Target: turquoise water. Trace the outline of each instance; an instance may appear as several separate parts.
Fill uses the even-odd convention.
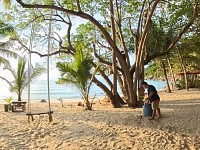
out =
[[[64,99],[68,99],[81,98],[79,91],[74,87],[62,85],[59,85],[55,83],[55,80],[50,80],[50,99],[52,100],[56,100],[60,98]],[[48,95],[47,82],[46,80],[39,80],[29,86],[31,86],[30,94],[31,94],[30,96],[32,100],[37,99],[37,100],[44,99],[48,99]],[[99,96],[103,96],[104,94],[102,90],[98,87],[96,85],[92,85],[90,93],[90,96],[93,97],[94,95]],[[165,84],[165,82],[164,81],[160,81],[146,80],[148,83],[153,85],[156,87],[158,91],[164,88]],[[7,86],[7,90],[6,87],[3,89],[1,89],[1,91],[3,90],[6,92],[1,92],[0,97],[0,99],[3,99],[12,95],[12,96],[15,100],[17,97],[15,94],[11,93],[8,91],[8,87]],[[25,89],[22,95],[22,99],[27,99],[28,97],[28,91],[29,90]]]

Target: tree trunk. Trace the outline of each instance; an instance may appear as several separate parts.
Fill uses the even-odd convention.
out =
[[[139,99],[137,100],[140,100],[138,101],[143,100],[144,95],[144,91],[142,85],[143,80],[144,82],[144,60],[143,58],[140,66],[141,68],[140,67],[140,72],[138,80],[138,91]]]
[[[164,61],[162,60],[161,60],[163,71],[164,76],[165,78],[167,91],[169,93],[171,93],[171,89],[170,88],[168,79],[167,74],[167,73]]]
[[[140,40],[138,43],[137,42],[138,46],[136,50],[136,56],[135,75],[134,84],[133,86],[135,91],[135,95],[134,95],[137,101],[137,94],[136,96],[137,87],[137,83],[140,75],[142,71],[141,70],[141,66],[143,61],[144,63],[144,56],[146,45],[147,38],[151,24],[152,21],[151,20],[152,17],[157,5],[159,2],[159,0],[155,0],[155,1],[151,7],[151,8],[147,10],[150,11],[146,13],[148,14],[146,17],[144,23],[143,21],[144,28],[142,34],[141,32],[141,37],[139,38]]]
[[[119,74],[118,75],[118,79],[119,85],[125,100],[127,101],[129,99],[127,86],[125,83],[127,82],[123,82]]]
[[[124,104],[124,102],[121,97],[120,97],[118,93],[117,94],[116,99],[112,98],[114,97],[112,91],[109,90],[104,84],[94,77],[92,81],[99,87],[103,90],[107,97],[112,101],[117,101],[115,102],[111,102],[111,104],[115,104],[113,106],[114,108],[121,107],[121,104]],[[99,72],[108,85],[112,90],[112,85],[113,87],[112,83],[108,77],[109,76],[106,76],[104,72],[101,70],[99,70]],[[97,67],[96,64],[93,64],[94,67]]]
[[[116,97],[121,105],[124,105],[128,103],[125,103],[121,96],[117,93]]]
[[[114,98],[114,100],[117,99],[117,73],[116,60],[116,56],[115,51],[116,50],[112,49],[112,62],[113,78],[113,83],[112,90]],[[112,38],[115,43],[116,41],[116,36],[115,29],[114,14],[113,0],[110,0],[110,16],[111,16],[110,18],[111,22],[111,26]]]
[[[120,99],[116,98],[115,100],[112,92],[113,91],[111,91],[102,83],[94,77],[93,80],[93,82],[103,90],[107,97],[111,100],[111,104],[112,104],[114,108],[118,108],[121,107]]]
[[[180,60],[183,71],[184,75],[185,87],[186,90],[189,90],[188,84],[187,73],[186,68],[182,55],[181,56],[180,51],[178,47],[176,45],[176,48],[178,52],[178,56]]]
[[[91,104],[90,103],[88,99],[89,98],[85,99],[85,109],[88,110],[92,110]]]
[[[21,101],[21,93],[19,93],[18,96],[18,101]]]
[[[171,74],[171,76],[172,80],[171,78],[172,86],[172,90],[175,90],[174,86],[175,88],[176,86],[176,82],[173,69],[172,70],[172,65],[171,65],[169,57],[167,56],[166,58],[168,63]]]
[[[139,85],[138,88],[138,93],[139,97],[138,101],[138,105],[140,108],[143,104],[144,96],[145,96],[145,92],[143,87],[142,84],[144,81],[144,62],[143,60],[141,67],[141,71],[139,81],[141,81],[137,84]]]

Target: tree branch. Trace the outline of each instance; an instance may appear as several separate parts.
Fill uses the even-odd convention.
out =
[[[193,23],[198,15],[198,11],[199,7],[197,6],[199,6],[199,2],[196,1],[194,8],[193,15],[190,20],[183,28],[176,37],[176,38],[167,49],[166,51],[162,52],[158,52],[146,57],[146,59],[144,61],[144,65],[146,65],[152,60],[159,57],[169,54],[170,52],[178,41],[180,40],[182,36],[189,28]],[[135,71],[135,65],[136,64],[132,65],[130,71],[130,73],[132,76]]]
[[[60,7],[53,5],[47,5],[31,4],[27,4],[23,2],[21,1],[23,0],[16,0],[22,7],[27,8],[46,8],[58,10],[66,13],[69,14],[81,17],[81,18],[91,21],[101,32],[106,40],[113,49],[115,49],[116,55],[117,56],[119,61],[124,68],[128,69],[124,59],[123,60],[123,55],[122,57],[121,53],[116,44],[112,39],[109,34],[105,29],[95,18],[88,14],[80,11],[78,12]]]

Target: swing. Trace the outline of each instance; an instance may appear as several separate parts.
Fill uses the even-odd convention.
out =
[[[53,120],[53,119],[52,115],[53,111],[49,111],[47,112],[43,112],[33,113],[29,112],[31,113],[26,113],[26,114],[28,117],[28,123],[30,123],[30,118],[33,123],[34,119],[33,116],[36,115],[40,115],[47,114],[49,118],[49,122],[52,122]]]
[[[28,116],[28,124],[29,122],[34,120],[33,116],[36,115],[46,115],[44,114],[48,115],[49,119],[49,122],[52,122],[53,120],[52,114],[53,112],[50,107],[51,105],[50,100],[50,96],[49,81],[49,61],[50,41],[51,25],[51,20],[50,18],[49,26],[48,41],[48,50],[47,65],[47,72],[48,94],[48,111],[46,112],[34,112],[36,113],[31,112],[30,94],[30,83],[29,81],[28,90],[28,113],[25,114]],[[29,52],[28,70],[28,77],[30,77],[30,73],[31,61],[31,53]],[[33,33],[34,32],[33,23],[32,25],[31,35],[30,42],[30,50],[32,50]]]

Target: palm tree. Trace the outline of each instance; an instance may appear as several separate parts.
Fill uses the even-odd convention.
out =
[[[29,78],[28,76],[28,72],[25,67],[26,67],[26,58],[24,57],[20,57],[18,61],[17,71],[15,70],[10,66],[4,67],[4,70],[9,70],[13,76],[14,80],[12,81],[7,80],[5,77],[0,76],[0,78],[8,83],[10,87],[9,86],[9,90],[12,92],[15,92],[18,96],[18,101],[21,101],[21,98],[23,90],[27,87],[30,82],[31,82],[43,73],[44,73],[45,69],[44,68],[40,66],[33,68],[32,69],[30,76]]]
[[[11,57],[14,58],[18,58],[19,56],[18,54],[13,51],[7,49],[9,46],[9,44],[12,44],[10,39],[9,39],[5,41],[0,41],[0,65],[4,65],[6,66],[10,65],[9,60],[7,58]],[[9,37],[7,36],[11,33],[14,33],[14,29],[13,27],[9,25],[4,23],[4,22],[0,20],[0,36],[5,37]]]
[[[61,78],[55,83],[60,84],[65,84],[75,86],[80,92],[83,99],[85,103],[85,106],[87,110],[92,110],[89,100],[89,93],[91,85],[91,81],[89,79],[90,75],[91,76],[90,72],[92,67],[92,61],[89,56],[88,54],[84,54],[82,49],[81,47],[83,46],[80,46],[77,50],[74,58],[75,58],[74,62],[71,64],[70,64],[66,62],[59,62],[57,63],[57,67],[61,73]]]

